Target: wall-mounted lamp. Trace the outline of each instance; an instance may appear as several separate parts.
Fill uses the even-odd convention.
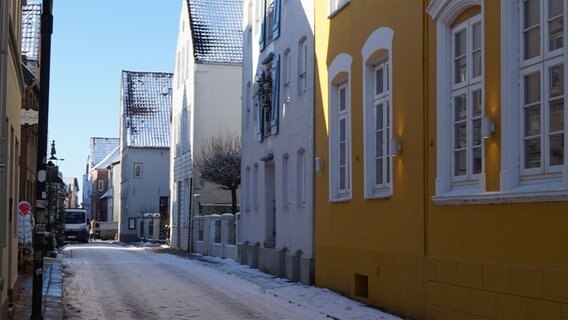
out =
[[[395,156],[400,155],[402,151],[402,145],[399,141],[395,139],[391,139],[390,143],[391,143],[390,155],[394,157]]]
[[[315,163],[315,170],[316,172],[320,172],[323,171],[324,167],[324,162],[319,157],[315,157],[314,161]]]
[[[481,134],[483,139],[489,139],[494,132],[495,134],[496,126],[495,122],[490,120],[487,116],[485,116],[481,118]]]

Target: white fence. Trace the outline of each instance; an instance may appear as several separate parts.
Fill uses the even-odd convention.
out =
[[[195,217],[193,222],[194,246],[194,251],[200,254],[214,256],[236,260],[236,248],[235,244],[236,236],[236,229],[234,215],[229,213],[225,213],[221,215],[215,214],[204,216],[199,216]]]

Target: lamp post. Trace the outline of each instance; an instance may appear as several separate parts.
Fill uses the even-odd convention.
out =
[[[40,223],[39,213],[42,208],[45,215],[45,202],[46,194],[45,190],[46,170],[47,139],[49,107],[49,85],[50,69],[51,47],[51,37],[53,29],[52,0],[42,0],[41,28],[41,44],[40,61],[41,65],[40,74],[40,100],[38,129],[37,170],[36,195],[37,204],[35,221]],[[34,262],[32,298],[32,311],[30,319],[43,319],[42,310],[43,268],[44,242],[45,235],[39,223],[37,223],[34,235]]]

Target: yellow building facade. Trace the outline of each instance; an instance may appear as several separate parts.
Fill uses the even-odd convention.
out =
[[[568,221],[568,173],[565,100],[567,54],[565,25],[568,9],[563,1],[457,0],[392,1],[317,1],[315,19],[316,80],[316,285],[331,288],[361,301],[400,315],[421,318],[568,318],[568,255],[564,254],[568,236],[563,230]]]
[[[0,65],[0,114],[3,118],[0,127],[0,193],[0,241],[1,247],[0,268],[0,277],[2,281],[2,288],[0,297],[1,319],[7,318],[8,306],[13,295],[13,291],[17,288],[18,275],[17,264],[18,249],[17,230],[17,217],[19,166],[21,109],[23,86],[20,52],[21,30],[21,1],[3,1],[0,5],[0,44],[1,48]]]

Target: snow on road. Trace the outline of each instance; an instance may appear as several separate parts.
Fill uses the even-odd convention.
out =
[[[189,255],[182,257],[166,252],[177,252],[161,248],[105,242],[96,242],[88,244],[66,245],[63,256],[64,285],[64,300],[67,306],[67,318],[76,319],[270,319],[394,319],[398,318],[344,297],[326,289],[307,286],[274,277],[227,259]]]

